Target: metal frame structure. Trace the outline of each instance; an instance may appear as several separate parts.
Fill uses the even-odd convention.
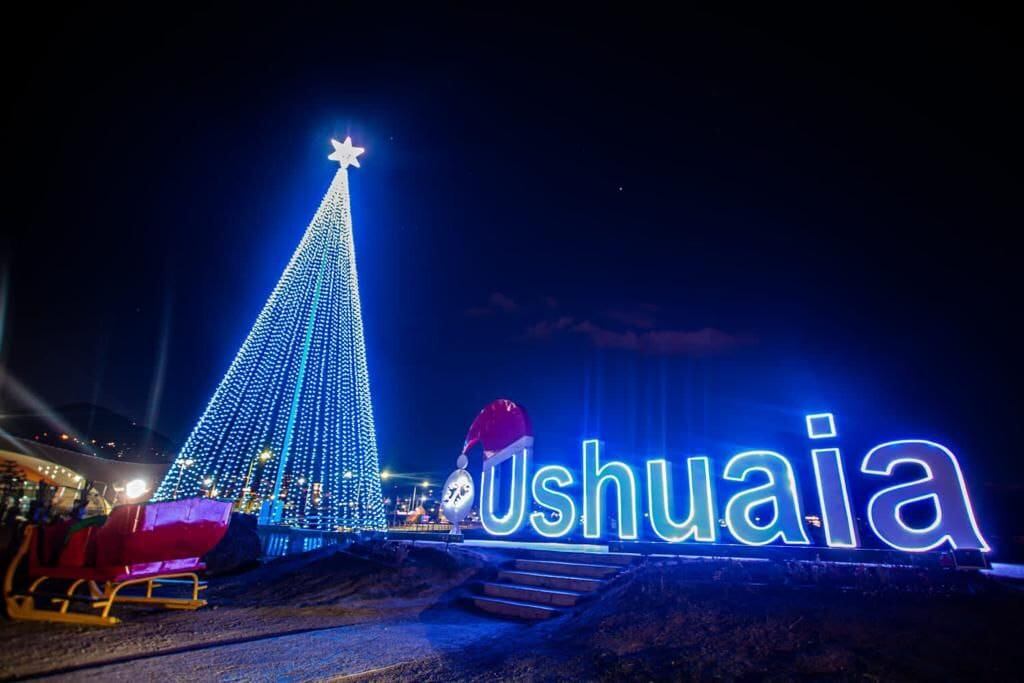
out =
[[[29,553],[37,550],[37,527],[29,524],[17,552],[6,570],[3,587],[8,616],[17,620],[29,620],[104,626],[114,626],[121,621],[109,614],[114,604],[149,604],[171,609],[194,610],[206,605],[207,601],[199,598],[199,592],[207,588],[195,572],[185,572],[158,574],[119,581],[102,581],[102,588],[97,580],[84,578],[71,579],[72,584],[62,593],[40,591],[40,587],[47,581],[62,578],[43,575],[35,578],[24,593],[14,591],[14,580],[18,566]],[[154,596],[154,589],[167,585],[176,585],[181,583],[191,584],[191,598]],[[98,610],[100,614],[93,614],[69,611],[72,602],[81,603]],[[124,588],[145,585],[145,596],[119,594]],[[37,598],[43,598],[58,606],[57,610],[37,608]],[[88,587],[88,595],[76,595],[76,591],[84,584]]]

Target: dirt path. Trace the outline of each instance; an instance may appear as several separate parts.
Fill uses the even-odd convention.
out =
[[[468,647],[487,648],[492,641],[514,637],[525,626],[496,621],[461,610],[444,609],[396,620],[307,630],[295,633],[199,643],[165,653],[127,655],[110,664],[94,663],[90,665],[64,668],[27,680],[84,680],[99,676],[108,681],[140,681],[145,680],[178,681],[214,680],[225,681],[277,681],[342,680],[353,675],[379,673],[394,667],[416,663],[428,664],[430,660]]]
[[[481,555],[456,549],[407,548],[391,544],[369,548],[364,554],[333,549],[284,558],[238,575],[210,580],[209,606],[194,612],[176,612],[132,606],[114,607],[123,622],[110,629],[35,622],[0,621],[0,680],[60,675],[72,680],[100,673],[118,680],[301,680],[316,679],[423,658],[488,635],[490,628],[506,625],[482,619],[458,607],[464,584],[488,563]]]
[[[47,675],[34,680],[83,680],[97,676],[113,681],[159,680],[163,681],[208,680],[235,681],[300,681],[334,679],[341,680],[356,674],[379,673],[398,665],[425,663],[467,647],[487,648],[497,640],[512,637],[525,626],[484,618],[461,610],[436,610],[411,618],[334,627],[276,636],[264,636],[242,642],[210,643],[163,655],[141,655],[127,661],[105,665],[93,665],[63,671],[58,675]]]

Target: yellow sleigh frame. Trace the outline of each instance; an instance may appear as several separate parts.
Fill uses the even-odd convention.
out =
[[[18,564],[27,556],[37,529],[35,525],[30,525],[25,528],[24,538],[15,556],[9,565],[5,574],[3,587],[8,616],[13,619],[105,626],[113,626],[121,621],[109,614],[113,604],[147,604],[158,605],[169,609],[194,610],[206,605],[207,601],[199,598],[199,592],[207,587],[200,583],[197,573],[192,572],[162,574],[148,577],[117,582],[105,581],[102,590],[95,580],[74,579],[63,597],[47,596],[52,603],[59,605],[58,610],[37,608],[35,594],[39,587],[52,577],[44,576],[36,578],[25,593],[16,593],[13,588],[14,577]],[[161,586],[160,581],[172,580],[187,579],[191,581],[192,599],[153,596],[154,589]],[[75,592],[83,583],[88,587],[89,597],[86,601],[90,607],[100,610],[99,615],[68,611]],[[137,585],[146,585],[145,596],[119,596],[121,589]]]

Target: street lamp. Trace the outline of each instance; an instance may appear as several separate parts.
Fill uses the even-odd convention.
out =
[[[134,499],[139,497],[147,491],[145,481],[141,479],[134,479],[126,483],[124,490],[125,496],[129,499]]]
[[[393,494],[394,502],[392,520],[392,526],[398,526],[398,517],[399,495],[398,489],[397,485],[393,487]]]
[[[412,497],[410,501],[410,506],[415,505],[416,501],[418,498],[418,493],[419,487],[414,485],[414,489]],[[429,486],[429,481],[425,480],[419,484],[425,489]]]
[[[272,458],[274,453],[268,448],[262,451],[251,461],[240,497],[241,507],[246,507],[248,502],[245,498],[250,495],[250,487],[253,469],[257,462],[264,464]]]
[[[194,460],[192,458],[189,458],[179,461],[180,468],[176,483],[173,497],[177,498],[183,473],[186,468],[190,467],[194,464]]]

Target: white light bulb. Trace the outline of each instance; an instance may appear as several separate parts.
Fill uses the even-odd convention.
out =
[[[139,497],[144,494],[147,490],[145,481],[141,479],[135,479],[128,482],[125,486],[125,495],[130,499],[134,499]]]

